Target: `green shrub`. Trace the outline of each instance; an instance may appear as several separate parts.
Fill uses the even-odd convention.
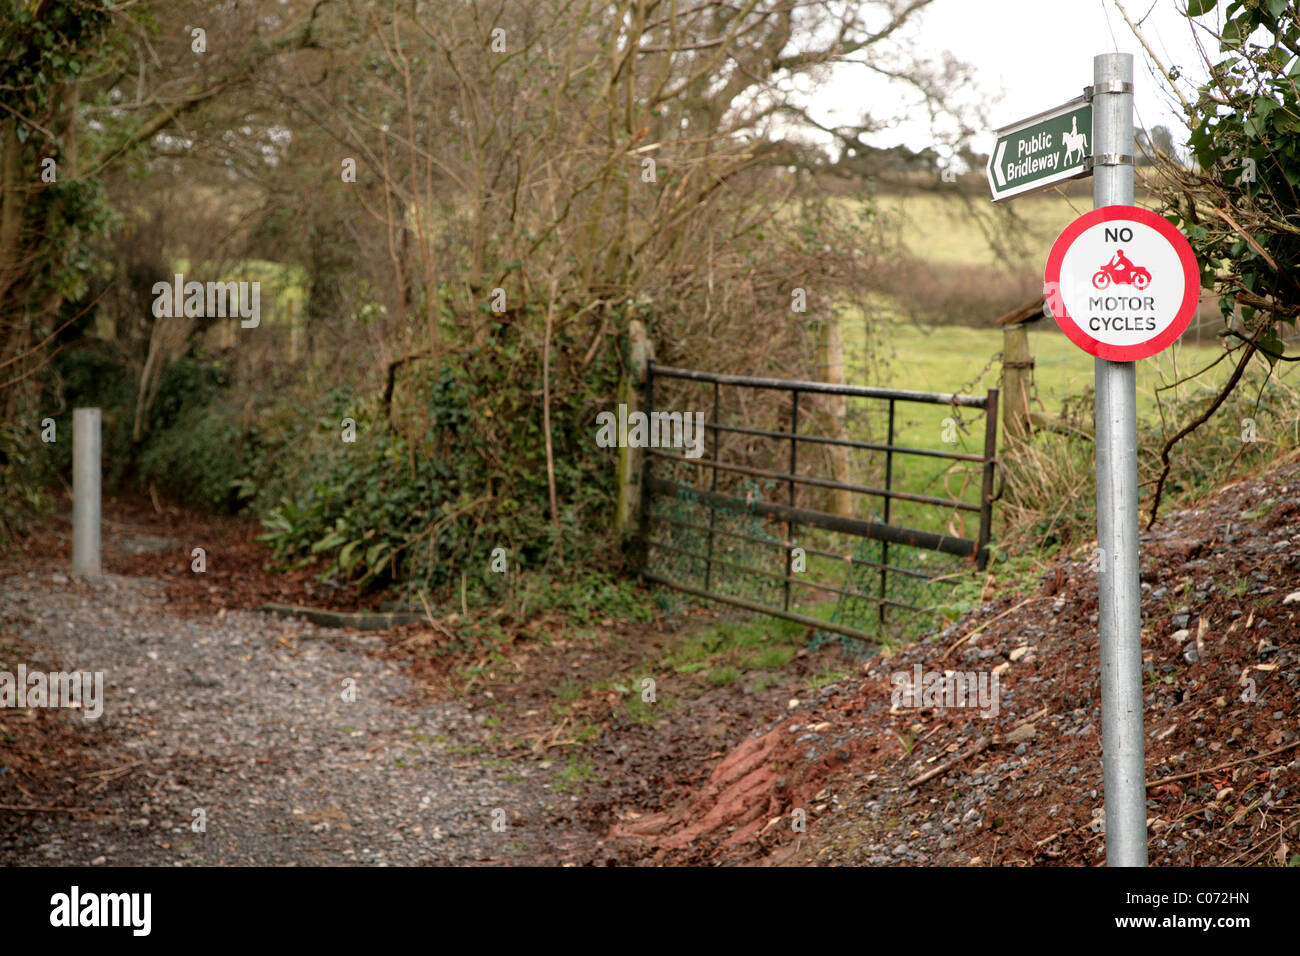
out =
[[[76,407],[99,407],[102,413],[101,434],[104,484],[108,489],[119,486],[132,467],[134,452],[131,441],[136,386],[122,358],[100,344],[62,352],[52,363],[57,387],[44,393],[43,400],[48,415],[56,420],[58,441],[49,446],[50,466],[54,473],[70,476],[72,463],[73,412]]]
[[[0,548],[6,548],[12,540],[27,531],[34,517],[51,512],[54,506],[54,499],[48,488],[52,472],[52,452],[56,446],[42,443],[38,424],[25,425],[0,421]]]
[[[299,561],[323,554],[333,558],[326,571],[363,588],[401,582],[411,598],[417,592],[456,594],[463,585],[468,597],[500,603],[521,592],[514,577],[489,570],[494,548],[504,548],[509,572],[547,567],[558,580],[566,576],[558,571],[608,563],[612,550],[606,530],[614,496],[612,460],[594,448],[594,408],[608,404],[617,367],[611,359],[594,365],[552,396],[552,434],[559,513],[554,523],[549,512],[546,457],[540,403],[526,383],[541,376],[536,350],[522,348],[513,330],[502,323],[496,337],[442,365],[410,376],[392,410],[393,425],[382,407],[356,413],[358,440],[354,445],[339,441],[337,418],[318,423],[313,438],[292,449],[275,466],[279,477],[296,470],[296,483],[271,475],[267,481],[291,489],[263,513],[264,536],[281,560]],[[593,585],[570,592],[574,602],[591,607],[624,606],[626,601]],[[532,593],[519,599],[535,608],[555,603],[555,595]],[[313,467],[301,464],[312,449],[322,451]]]
[[[220,403],[211,406],[186,408],[180,412],[170,427],[152,434],[145,445],[139,461],[139,475],[142,482],[153,484],[157,490],[189,506],[227,513],[237,510],[239,504],[238,483],[248,469],[240,453],[241,427],[234,413]]]
[[[208,407],[224,397],[229,385],[229,373],[222,362],[200,360],[191,356],[184,356],[167,366],[160,376],[156,394],[150,409],[150,433],[171,429],[187,410]]]

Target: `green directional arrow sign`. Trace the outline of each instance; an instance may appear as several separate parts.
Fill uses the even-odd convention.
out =
[[[1088,161],[1092,154],[1092,105],[1084,96],[999,130],[986,170],[994,202],[1003,200],[1066,180],[1089,175],[1091,171]]]

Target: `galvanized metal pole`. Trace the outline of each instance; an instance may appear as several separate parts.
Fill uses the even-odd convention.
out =
[[[101,539],[101,410],[97,408],[78,408],[74,410],[73,487],[73,571],[78,574],[97,575],[101,573],[100,549]]]
[[[1099,604],[1105,821],[1107,866],[1144,867],[1148,863],[1141,666],[1135,363],[1095,359],[1098,546],[1101,550],[1099,562]],[[1094,56],[1093,110],[1094,208],[1132,204],[1134,196],[1133,55],[1113,53]]]

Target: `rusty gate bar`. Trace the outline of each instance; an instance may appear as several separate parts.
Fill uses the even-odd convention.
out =
[[[862,386],[841,385],[811,381],[774,379],[713,373],[662,365],[652,361],[647,367],[654,375],[746,387],[763,388],[787,391],[797,389],[802,392],[839,395],[887,400],[891,398],[903,401],[980,408],[984,408],[988,398],[948,393],[935,393]]]
[[[797,445],[799,401],[799,391],[792,389],[790,466],[789,471],[791,479],[788,483],[789,506],[793,509],[795,505],[795,484],[794,477],[797,471]],[[794,525],[792,521],[787,521],[786,580],[784,586],[783,610],[789,611],[790,597],[790,582],[789,577],[792,572],[792,562],[794,535]]]
[[[870,568],[879,569],[886,566],[871,560],[831,552],[808,545],[802,545],[807,554],[812,554]],[[780,549],[786,548],[786,542],[773,539],[762,539],[736,532],[717,529],[715,535],[734,538],[755,544]],[[892,567],[888,569],[894,573],[929,580],[932,576],[923,572],[901,567]],[[677,519],[661,516],[655,519],[663,523],[676,525],[680,527],[699,530],[697,525]]]
[[[889,572],[928,581],[941,576],[890,564],[890,544],[933,551],[969,560],[981,569],[987,565],[995,484],[998,392],[994,387],[984,397],[720,374],[665,366],[650,360],[645,368],[646,415],[654,415],[656,375],[712,384],[713,388],[713,421],[704,425],[714,433],[711,459],[693,459],[652,446],[645,451],[640,521],[643,577],[687,593],[870,641],[881,637],[844,623],[828,621],[792,610],[792,584],[875,604],[883,626],[888,605],[917,612],[921,607],[887,597]],[[983,409],[986,416],[983,455],[895,445],[898,401]],[[881,562],[802,545],[803,552],[879,571],[879,594],[874,596],[860,592],[849,573],[842,588],[796,577],[793,567],[796,528],[803,526],[879,540]],[[886,443],[799,433],[800,396],[802,392],[882,400],[889,404]],[[899,453],[982,464],[980,504],[896,490],[893,483],[894,457]],[[885,453],[883,488],[798,474],[800,441]],[[720,423],[720,387],[724,385],[790,392],[790,430],[786,432]],[[893,499],[979,514],[979,534],[975,539],[890,524]],[[721,461],[721,440],[723,432],[790,441],[789,469],[786,473]],[[656,495],[709,507],[708,525],[659,514],[652,520],[707,534],[704,553],[650,537],[652,503]],[[797,507],[797,484],[882,498],[883,522]],[[715,590],[715,567],[782,583],[781,607]],[[735,497],[718,491],[720,471],[786,483],[787,504]],[[719,536],[784,551],[784,573],[738,563],[716,554]],[[651,549],[704,562],[703,589],[652,571],[646,563]],[[784,523],[785,540],[759,538],[716,526],[718,510]],[[656,458],[712,470],[708,490],[655,475],[651,463]]]
[[[995,497],[993,492],[996,464],[996,445],[999,396],[998,389],[989,389],[986,408],[985,461],[983,473],[977,559],[978,568],[982,571],[986,568],[988,559],[988,544],[991,536],[992,504]]]
[[[710,508],[708,546],[708,557],[706,565],[705,590],[709,590],[711,583],[714,540],[714,531],[716,520],[716,510]],[[720,462],[720,436],[715,432],[713,436],[714,452],[711,490],[716,492],[718,479],[718,466]],[[719,412],[719,397],[720,383],[714,382],[713,421],[717,420]]]
[[[783,581],[831,593],[838,594],[874,603],[879,603],[882,599],[837,587],[812,581],[798,581],[790,577],[740,564],[716,557],[714,561],[720,566],[731,567],[749,574],[753,574],[776,581]],[[702,556],[698,553],[664,543],[655,541],[654,546],[688,557],[697,558]],[[913,610],[921,610],[915,605],[883,598],[883,601],[893,606]]]
[[[919,456],[944,458],[958,461],[981,462],[985,460],[983,455],[935,450],[896,445],[892,447],[884,444],[803,434],[798,436],[798,441],[828,444],[866,450],[883,451],[893,451],[898,453]],[[789,438],[791,433],[738,426],[706,423],[706,427],[715,430],[772,438]]]
[[[875,643],[879,641],[879,635],[848,626],[826,621],[796,612],[785,611],[739,597],[708,591],[704,591],[658,575],[652,572],[643,572],[643,578],[704,599],[722,602],[756,612],[778,617],[823,630],[831,630],[866,642]]]
[[[652,456],[643,456],[641,464],[641,498],[639,503],[638,530],[633,551],[636,562],[641,568],[645,568],[649,561],[649,547],[650,503],[648,499],[649,486],[652,479],[651,469],[652,465]],[[645,409],[648,415],[654,408],[654,363],[651,358],[647,363],[644,378]]]
[[[891,398],[888,403],[887,450],[886,449],[885,491],[892,490],[892,475],[895,416],[895,401]],[[880,570],[880,596],[882,600],[878,606],[879,612],[879,620],[883,626],[885,619],[885,607],[884,600],[887,588],[888,550],[889,542],[881,542],[882,566]],[[888,524],[890,520],[890,509],[891,497],[885,496],[883,503],[883,511],[884,523]]]
[[[852,491],[866,495],[898,499],[974,512],[980,512],[983,506],[954,499],[947,499],[886,490],[858,484],[841,482],[810,476],[795,475],[720,462],[716,467],[720,470],[766,478],[778,481],[790,481],[819,487]],[[657,448],[645,449],[649,455],[666,459],[699,468],[714,467],[713,461],[686,458],[682,455],[672,454]],[[797,436],[801,442],[805,436]]]
[[[823,512],[755,500],[751,502],[718,493],[705,491],[653,476],[647,479],[647,490],[676,497],[679,492],[684,492],[709,505],[770,517],[779,521],[811,526],[943,553],[962,558],[976,558],[978,549],[978,540],[881,523],[865,519],[847,518]]]

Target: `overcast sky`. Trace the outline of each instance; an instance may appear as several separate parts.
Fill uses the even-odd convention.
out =
[[[974,143],[977,150],[987,152],[993,140],[992,130],[1064,102],[1080,94],[1092,80],[1092,57],[1101,52],[1135,53],[1135,122],[1139,127],[1170,126],[1179,144],[1185,135],[1176,103],[1150,68],[1144,51],[1111,0],[934,0],[910,31],[931,50],[946,50],[975,68],[976,85],[967,95],[987,105],[988,132]],[[1185,0],[1120,0],[1157,55],[1167,65],[1178,64],[1186,76],[1200,78],[1205,72],[1189,20],[1178,11],[1185,9]],[[846,122],[857,119],[863,104],[898,98],[886,82],[859,68],[845,67],[811,99],[818,115]],[[875,145],[888,146],[903,142],[915,150],[931,144],[927,123],[910,121],[871,138]],[[1219,21],[1213,13],[1204,20],[1213,25]]]

